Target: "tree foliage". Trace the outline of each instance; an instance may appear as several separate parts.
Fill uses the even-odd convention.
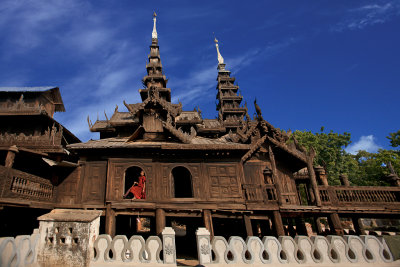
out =
[[[389,185],[390,181],[386,178],[390,174],[390,170],[387,168],[387,164],[390,162],[395,170],[400,170],[400,151],[394,150],[387,150],[381,149],[376,153],[372,153],[365,151],[359,151],[354,157],[357,161],[359,165],[359,172],[357,176],[352,178],[353,183],[359,185]]]
[[[376,153],[372,153],[365,151],[360,151],[355,155],[346,152],[345,149],[351,142],[351,134],[346,132],[342,134],[331,132],[325,133],[322,126],[320,132],[314,133],[310,131],[296,131],[292,134],[298,141],[302,145],[308,150],[313,147],[316,152],[316,156],[314,160],[314,164],[323,166],[327,172],[328,180],[331,185],[340,185],[339,175],[344,174],[348,176],[349,180],[352,185],[368,185],[372,186],[381,185],[389,185],[390,181],[386,178],[390,174],[390,170],[386,167],[389,161],[397,173],[399,173],[400,167],[400,150],[387,150],[381,149]],[[397,147],[400,143],[400,130],[396,133],[391,133],[390,137],[392,147]]]
[[[392,147],[396,147],[400,146],[400,130],[396,131],[398,132],[393,133],[389,133],[389,136],[387,137],[390,141]]]
[[[351,157],[344,151],[344,147],[347,147],[351,142],[351,134],[346,132],[342,134],[335,133],[332,131],[325,133],[323,127],[321,127],[321,132],[313,133],[310,131],[302,131],[296,130],[293,134],[300,144],[304,146],[308,151],[312,146],[317,154],[314,160],[314,164],[323,166],[327,172],[329,184],[335,185],[340,184],[339,179],[339,175],[345,170],[351,169],[355,162],[351,162]]]

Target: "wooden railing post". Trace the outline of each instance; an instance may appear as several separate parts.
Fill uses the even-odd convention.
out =
[[[166,220],[165,213],[164,209],[158,208],[156,210],[156,233],[157,235],[161,235],[162,232],[166,225]]]
[[[106,216],[105,221],[105,233],[113,237],[115,236],[116,228],[116,221],[115,212],[111,207],[111,203],[107,203],[106,207],[106,211],[105,216]]]
[[[282,205],[284,202],[282,196],[282,187],[281,182],[278,177],[277,174],[275,159],[272,149],[271,145],[269,145],[268,148],[269,157],[271,162],[272,172],[273,181],[274,181],[276,187],[278,202],[279,205]]]
[[[13,166],[16,154],[16,153],[20,152],[19,151],[17,147],[18,146],[12,145],[8,150],[7,155],[5,161],[5,167],[10,168],[14,167]]]
[[[311,150],[307,156],[307,166],[308,172],[310,176],[311,185],[312,185],[315,196],[316,204],[317,206],[321,206],[322,205],[318,188],[318,185],[316,180],[316,176],[314,171],[313,162],[315,156],[315,152],[313,148],[311,148]]]
[[[211,240],[214,236],[213,224],[212,219],[212,214],[210,210],[206,209],[204,210],[203,211],[203,219],[205,228],[209,231],[211,238]]]
[[[275,229],[276,233],[279,238],[279,236],[283,236],[285,235],[284,228],[281,215],[279,210],[274,210],[272,216],[273,214],[273,226]]]
[[[334,231],[336,235],[340,235],[342,236],[344,235],[344,231],[342,226],[341,223],[340,218],[338,214],[339,213],[333,213],[329,215],[328,219],[332,232]]]

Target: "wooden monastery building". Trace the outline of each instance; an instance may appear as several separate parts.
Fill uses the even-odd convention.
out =
[[[257,116],[251,120],[234,79],[225,65],[216,41],[218,65],[216,92],[218,119],[204,119],[200,110],[184,111],[181,103],[172,103],[166,77],[163,72],[156,29],[156,16],[146,69],[148,74],[143,78],[144,88],[139,90],[142,102],[132,104],[123,102],[127,111],[115,110],[111,118],[93,123],[88,119],[90,131],[100,133],[100,139],[83,143],[53,118],[53,112],[65,111],[58,88],[14,88],[0,92],[0,149],[1,161],[4,166],[0,166],[0,199],[1,231],[14,231],[17,226],[22,227],[23,223],[15,223],[14,216],[26,218],[25,222],[35,220],[36,216],[55,208],[92,209],[103,210],[102,231],[111,235],[144,233],[159,234],[165,226],[173,226],[186,232],[186,238],[193,238],[196,227],[205,227],[214,235],[231,236],[306,234],[305,220],[314,221],[315,232],[322,232],[318,218],[327,218],[331,233],[344,234],[340,217],[352,218],[357,234],[363,230],[358,226],[358,218],[400,218],[400,187],[362,187],[350,186],[344,176],[342,186],[329,186],[323,167],[313,166],[314,152],[308,152],[295,141],[289,143],[289,136],[266,121],[256,103]],[[132,193],[126,194],[135,182],[144,193],[132,200]]]

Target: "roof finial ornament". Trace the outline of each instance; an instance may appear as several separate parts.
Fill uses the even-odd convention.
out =
[[[215,41],[216,47],[216,48],[218,56],[218,63],[220,64],[224,64],[224,60],[221,54],[220,53],[219,48],[218,41],[215,37],[214,43]]]
[[[153,22],[154,22],[152,34],[152,39],[157,39],[156,23],[156,19],[157,15],[155,11],[153,14]]]

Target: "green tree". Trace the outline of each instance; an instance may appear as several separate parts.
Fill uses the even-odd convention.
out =
[[[312,146],[316,152],[316,156],[314,160],[314,164],[323,166],[327,172],[328,180],[331,185],[340,185],[339,174],[347,174],[351,185],[378,186],[389,185],[390,181],[387,178],[391,171],[386,167],[389,161],[398,175],[400,171],[400,150],[387,150],[381,149],[376,153],[372,153],[365,151],[360,151],[355,155],[347,153],[345,149],[351,142],[351,134],[346,132],[339,134],[332,131],[325,133],[322,126],[320,132],[314,133],[310,131],[296,131],[292,134],[298,141],[300,145],[303,145],[308,151]],[[390,134],[391,146],[396,147],[400,145],[400,131]]]
[[[359,173],[356,177],[352,177],[354,183],[358,185],[367,185],[371,186],[376,185],[390,185],[390,181],[386,178],[390,174],[390,170],[387,167],[388,162],[391,162],[392,166],[396,171],[400,170],[400,151],[394,150],[389,150],[381,149],[376,153],[372,153],[365,151],[360,151],[353,157],[357,160],[359,167]]]
[[[323,166],[327,172],[329,184],[336,185],[340,184],[339,175],[345,173],[350,177],[356,175],[358,171],[358,162],[348,153],[343,149],[351,143],[351,134],[346,132],[342,134],[335,133],[332,131],[325,133],[322,126],[320,132],[314,133],[310,131],[301,131],[297,130],[292,134],[298,141],[302,145],[308,150],[313,147],[316,152],[316,156],[314,160],[314,164]]]
[[[396,131],[398,132],[393,133],[389,133],[389,136],[387,137],[390,141],[392,147],[396,147],[400,146],[400,130]]]

